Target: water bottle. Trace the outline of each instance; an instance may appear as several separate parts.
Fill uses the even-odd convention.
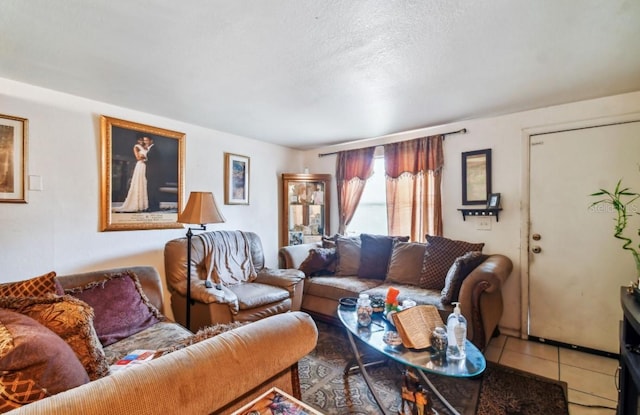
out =
[[[466,339],[467,323],[465,318],[462,314],[458,302],[454,303],[454,311],[449,316],[447,320],[447,333],[448,341],[446,355],[447,360],[458,361],[466,358],[465,343]]]

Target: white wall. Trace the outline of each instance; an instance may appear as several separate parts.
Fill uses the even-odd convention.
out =
[[[523,184],[529,181],[524,157],[527,153],[523,145],[524,130],[616,116],[640,111],[640,92],[621,95],[557,106],[503,116],[470,120],[337,146],[327,147],[305,153],[304,164],[309,166],[312,173],[330,173],[335,176],[335,156],[318,157],[318,153],[322,153],[387,143],[453,131],[466,128],[468,133],[447,136],[444,143],[445,161],[443,184],[443,199],[444,235],[451,238],[477,242],[485,242],[484,252],[505,254],[514,262],[514,269],[503,290],[505,309],[500,325],[503,332],[514,335],[526,334],[526,330],[521,327],[521,277],[526,270],[522,270],[521,246],[527,245],[527,229],[523,229],[522,220],[528,218],[527,195],[523,195]],[[475,218],[468,218],[464,222],[457,209],[462,207],[461,162],[461,152],[492,148],[492,191],[502,193],[502,210],[498,224],[494,220],[490,231],[477,230]],[[332,198],[332,232],[337,231],[337,197],[334,183]]]
[[[262,238],[267,266],[277,267],[277,250],[279,245],[280,189],[280,173],[300,170],[302,154],[298,151],[177,121],[77,97],[0,78],[0,113],[26,118],[29,122],[28,174],[42,176],[44,191],[28,191],[28,204],[0,203],[0,282],[19,280],[54,270],[60,275],[119,266],[140,265],[154,265],[164,277],[163,248],[168,240],[186,235],[184,229],[100,232],[100,114],[186,133],[185,203],[190,190],[213,191],[227,222],[207,226],[211,230],[241,230],[254,231]],[[224,205],[224,151],[250,156],[250,205]]]

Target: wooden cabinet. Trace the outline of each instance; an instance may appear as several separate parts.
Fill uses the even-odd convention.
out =
[[[620,363],[619,386],[618,415],[636,414],[640,413],[640,305],[636,299],[627,292],[627,287],[621,287],[621,302],[623,313],[623,319],[621,323],[620,344]]]
[[[281,246],[302,244],[321,240],[322,235],[329,232],[330,183],[331,179],[331,174],[302,174],[282,173],[283,216],[281,240]]]

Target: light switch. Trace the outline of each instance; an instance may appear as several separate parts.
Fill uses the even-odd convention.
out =
[[[483,216],[477,218],[477,230],[491,230],[491,220],[492,220],[490,216]]]

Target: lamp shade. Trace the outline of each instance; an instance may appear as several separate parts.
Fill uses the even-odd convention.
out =
[[[177,222],[187,224],[196,224],[219,223],[225,222],[225,219],[221,213],[216,203],[212,192],[191,192],[186,207],[178,216]]]

